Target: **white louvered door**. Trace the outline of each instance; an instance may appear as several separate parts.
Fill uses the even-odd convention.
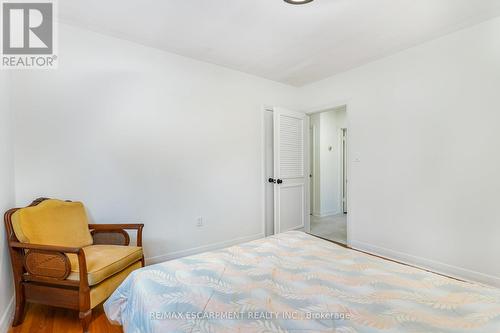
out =
[[[309,231],[309,219],[307,203],[308,186],[308,171],[306,165],[306,156],[308,119],[305,114],[290,111],[280,108],[274,108],[274,213],[275,233],[304,228],[307,231]]]

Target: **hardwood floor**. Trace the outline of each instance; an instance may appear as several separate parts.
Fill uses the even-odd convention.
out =
[[[78,312],[64,309],[35,304],[27,304],[24,321],[23,324],[9,330],[9,333],[31,333],[35,332],[40,333],[82,333],[82,328],[78,316]],[[92,319],[89,330],[90,333],[123,333],[121,326],[112,325],[107,319],[103,309],[101,305],[94,309]]]

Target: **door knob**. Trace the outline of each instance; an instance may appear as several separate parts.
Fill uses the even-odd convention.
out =
[[[281,179],[277,179],[277,184],[282,184],[283,182],[283,180]]]
[[[269,178],[268,181],[270,183],[276,183],[276,180],[273,178]]]

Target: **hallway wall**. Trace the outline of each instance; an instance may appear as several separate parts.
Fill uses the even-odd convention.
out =
[[[314,154],[312,154],[316,159],[313,172],[313,191],[315,195],[313,209],[313,215],[320,216],[325,216],[337,214],[341,212],[341,204],[342,200],[341,191],[342,187],[341,166],[342,157],[341,152],[341,129],[346,127],[346,111],[345,107],[329,110],[311,115],[311,124],[315,129],[315,137]]]

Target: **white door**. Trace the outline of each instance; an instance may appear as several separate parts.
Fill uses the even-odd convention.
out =
[[[308,117],[304,114],[290,111],[280,108],[275,108],[273,117],[274,123],[274,180],[274,217],[275,233],[304,228],[305,232],[309,232],[309,216],[308,193],[309,189],[308,182],[308,171],[306,154],[307,140]]]

